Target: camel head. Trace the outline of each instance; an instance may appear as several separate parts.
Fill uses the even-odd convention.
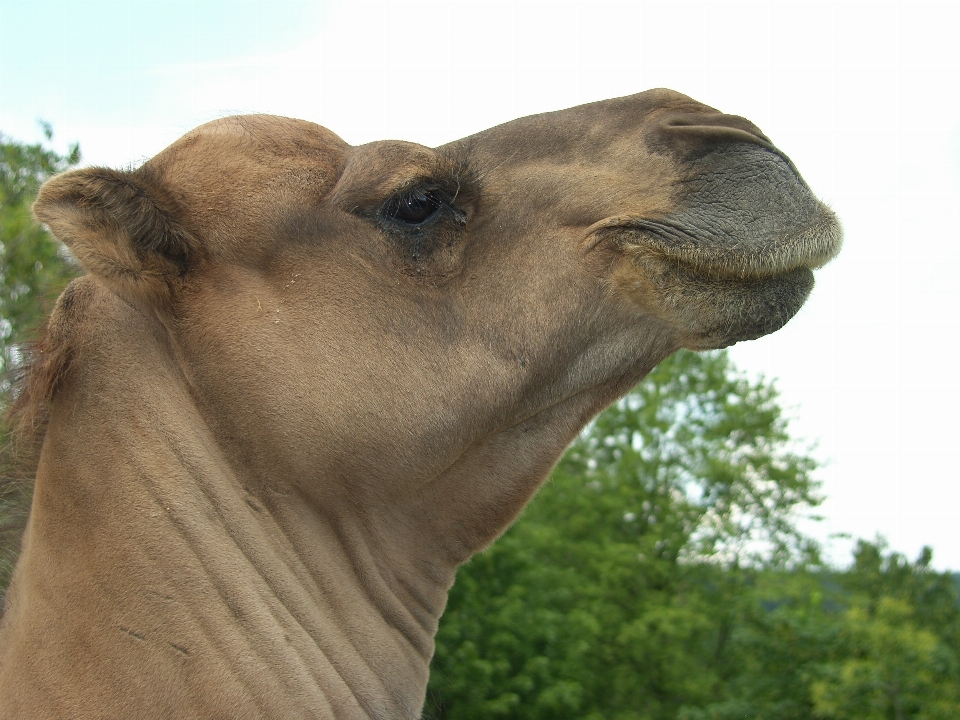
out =
[[[775,331],[798,311],[813,287],[813,271],[839,251],[841,234],[836,218],[811,192],[789,159],[748,120],[719,112],[673,91],[657,90],[514,121],[434,149],[395,140],[351,147],[328,130],[304,121],[268,116],[230,117],[198,127],[135,171],[81,169],[56,177],[42,189],[35,211],[90,272],[66,292],[51,322],[51,330],[70,351],[50,401],[49,447],[52,432],[75,463],[128,467],[123,454],[147,452],[144,437],[161,437],[192,470],[157,478],[152,492],[163,496],[166,516],[181,535],[219,532],[245,548],[233,572],[247,561],[272,601],[341,628],[362,616],[376,641],[350,640],[377,676],[414,690],[354,693],[370,717],[413,717],[422,699],[432,640],[455,567],[506,529],[581,428],[674,350],[723,347]],[[136,523],[116,509],[99,518],[117,546]],[[81,419],[100,434],[95,442],[70,437],[69,423]],[[251,582],[225,580],[224,595],[250,593]],[[209,488],[188,504],[186,482]],[[42,493],[33,512],[38,533],[45,509]],[[109,476],[97,486],[109,497]]]

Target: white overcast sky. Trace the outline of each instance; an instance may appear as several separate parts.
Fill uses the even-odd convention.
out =
[[[86,163],[119,166],[139,163],[202,121],[237,112],[265,112],[307,118],[328,127],[353,144],[393,137],[433,146],[517,117],[665,85],[715,107],[751,118],[791,156],[813,189],[839,213],[846,230],[843,255],[820,273],[814,295],[795,320],[776,335],[732,349],[734,360],[748,372],[776,379],[795,434],[817,443],[826,501],[816,536],[841,533],[871,539],[882,533],[894,548],[914,558],[925,543],[933,546],[935,567],[960,570],[960,473],[958,465],[960,394],[957,357],[960,242],[960,41],[955,3],[569,3],[367,2],[79,0],[0,0],[0,132],[21,140],[38,140],[38,118],[53,123],[58,148],[79,140]],[[848,562],[849,541],[833,544],[835,561]]]

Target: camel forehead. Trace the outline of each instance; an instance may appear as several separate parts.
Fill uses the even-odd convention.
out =
[[[217,185],[220,192],[262,182],[265,177],[301,172],[307,168],[331,186],[339,174],[348,145],[334,133],[319,125],[304,120],[268,115],[240,115],[211,121],[189,132],[147,163],[148,167],[157,168],[169,184],[180,187]]]
[[[269,218],[291,207],[315,205],[327,195],[341,174],[349,146],[335,134],[322,126],[303,120],[267,115],[246,115],[223,118],[204,124],[188,133],[145,164],[143,171],[159,180],[175,197],[179,221],[209,244],[209,251],[227,250],[235,239],[249,234],[262,235]]]
[[[225,117],[201,125],[188,133],[172,145],[168,150],[178,150],[183,146],[195,151],[206,143],[212,146],[250,152],[267,152],[281,156],[299,155],[345,148],[347,144],[334,133],[326,128],[306,120],[279,116],[255,114]]]

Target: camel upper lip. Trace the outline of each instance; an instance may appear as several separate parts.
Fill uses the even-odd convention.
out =
[[[607,226],[616,227],[616,243],[622,247],[660,257],[694,271],[717,277],[740,279],[762,279],[801,270],[810,271],[823,266],[841,250],[842,230],[834,212],[815,197],[787,156],[775,148],[747,121],[731,116],[721,116],[706,124],[673,125],[688,134],[702,131],[711,137],[733,135],[738,140],[714,146],[709,152],[690,161],[676,188],[676,206],[661,218],[636,216],[611,218]]]
[[[838,254],[842,245],[842,229],[834,213],[821,203],[819,215],[793,233],[775,238],[769,238],[765,243],[741,242],[726,237],[722,242],[693,233],[671,222],[669,218],[658,220],[639,218],[618,218],[603,229],[617,232],[617,242],[621,247],[657,255],[702,273],[740,279],[757,279],[781,275],[800,269],[814,270],[823,266]]]

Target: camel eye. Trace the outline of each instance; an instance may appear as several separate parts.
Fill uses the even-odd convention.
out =
[[[425,222],[435,215],[438,210],[443,206],[444,202],[440,195],[434,191],[418,191],[404,195],[390,203],[387,208],[387,214],[394,219],[409,225],[418,225]]]

